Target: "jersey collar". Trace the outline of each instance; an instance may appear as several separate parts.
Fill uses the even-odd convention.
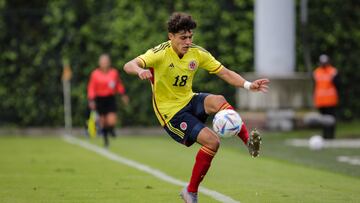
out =
[[[189,51],[191,50],[189,49],[187,53],[184,54],[182,58],[180,58],[178,54],[177,54],[173,48],[170,40],[169,39],[171,51],[173,55],[174,55],[180,60],[184,59]]]

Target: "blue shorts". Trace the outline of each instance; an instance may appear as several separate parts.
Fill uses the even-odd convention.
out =
[[[207,120],[208,116],[205,111],[204,104],[205,97],[209,95],[208,93],[199,93],[195,94],[188,104],[177,113],[175,115],[164,127],[168,134],[176,141],[187,146],[191,146],[195,142],[197,141],[197,137],[199,133],[202,129],[206,127],[204,123]]]

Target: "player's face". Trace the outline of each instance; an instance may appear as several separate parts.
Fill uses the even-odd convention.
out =
[[[99,67],[104,70],[106,70],[110,67],[111,63],[110,58],[108,56],[104,55],[100,57],[99,60]]]
[[[175,52],[181,57],[187,52],[191,45],[192,43],[193,33],[190,29],[190,31],[181,31],[177,33],[169,33],[169,38],[171,41],[172,46]]]

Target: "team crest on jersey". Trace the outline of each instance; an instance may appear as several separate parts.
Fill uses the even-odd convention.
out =
[[[194,60],[193,60],[189,62],[189,66],[188,66],[190,70],[195,70],[197,67],[197,62]]]
[[[109,88],[114,89],[116,85],[115,81],[110,81],[108,84]]]
[[[180,127],[182,130],[186,130],[187,128],[187,123],[186,122],[182,122],[180,123]]]

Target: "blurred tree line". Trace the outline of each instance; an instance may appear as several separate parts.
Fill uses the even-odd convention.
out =
[[[172,11],[184,11],[192,14],[198,22],[194,42],[208,50],[226,66],[238,72],[249,72],[253,70],[253,36],[254,4],[253,0],[211,0],[206,2],[199,0],[186,1],[180,0],[169,1],[163,0],[144,1],[136,0],[105,0],[101,1],[91,0],[50,0],[46,1],[38,0],[29,1],[19,0],[0,0],[0,101],[0,125],[18,125],[22,126],[35,125],[59,126],[63,124],[63,104],[61,78],[64,63],[69,63],[73,69],[72,88],[73,120],[76,125],[82,125],[84,121],[84,113],[87,105],[86,96],[86,87],[90,73],[97,65],[98,56],[102,53],[109,53],[113,61],[113,66],[119,69],[131,100],[130,105],[125,108],[120,108],[119,114],[122,125],[152,125],[158,123],[152,111],[150,85],[144,81],[140,81],[135,77],[124,74],[122,67],[124,63],[167,39],[166,22]],[[360,8],[357,0],[320,0],[309,2],[309,23],[308,27],[311,56],[314,66],[320,53],[328,53],[343,77],[343,90],[341,96],[342,114],[347,118],[360,117],[360,101],[355,95],[359,95],[360,87],[352,84],[360,79],[360,73],[356,71],[359,66],[360,30],[358,24],[360,20]],[[203,71],[200,71],[193,87],[198,90],[224,94],[234,104],[235,89]],[[297,46],[297,71],[305,71],[302,55],[304,50],[298,39]],[[301,33],[298,25],[297,39]]]

